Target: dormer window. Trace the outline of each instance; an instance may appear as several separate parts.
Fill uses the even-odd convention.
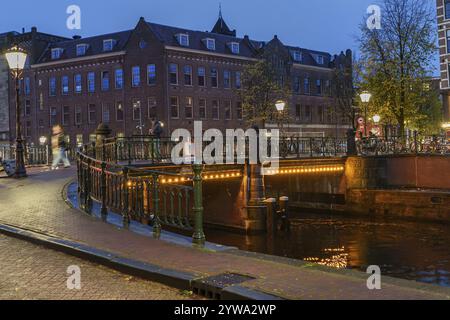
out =
[[[293,51],[292,54],[293,60],[296,62],[301,62],[302,60],[302,55],[301,51]]]
[[[229,43],[229,45],[230,49],[233,54],[239,54],[240,52],[240,46],[238,42],[233,42]]]
[[[176,37],[178,42],[181,46],[188,47],[189,45],[189,36],[188,34],[180,33],[181,34],[177,34]]]
[[[86,55],[86,52],[88,48],[88,45],[86,44],[78,44],[76,48],[76,55],[78,56],[82,56]]]
[[[103,51],[105,52],[112,51],[115,45],[116,41],[113,39],[108,39],[103,41]]]
[[[203,41],[205,41],[205,44],[208,50],[215,51],[215,39],[209,38],[207,38]]]
[[[324,62],[324,56],[322,55],[318,55],[317,58],[317,62],[318,64],[322,64],[323,66]]]
[[[51,59],[53,60],[60,59],[63,52],[63,49],[61,48],[55,48],[51,50]]]

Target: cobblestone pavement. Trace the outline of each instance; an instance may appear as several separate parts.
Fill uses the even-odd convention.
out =
[[[95,264],[58,252],[20,240],[0,235],[0,299],[26,299],[77,300],[81,299],[98,300],[118,299],[123,300],[131,299],[136,300],[182,300],[193,298],[177,290],[160,284],[129,276],[108,268]],[[79,266],[81,271],[81,290],[68,290],[67,285],[67,280],[70,275],[66,272],[69,266]]]
[[[305,263],[287,264],[276,258],[269,261],[256,255],[246,256],[230,252],[214,252],[185,247],[143,236],[112,226],[69,207],[63,199],[61,192],[65,184],[76,177],[76,168],[51,172],[44,169],[35,168],[29,171],[29,178],[22,180],[0,179],[0,223],[9,224],[23,228],[78,242],[128,258],[179,271],[188,272],[200,277],[215,275],[230,272],[248,275],[256,278],[242,284],[243,287],[291,299],[324,299],[328,300],[341,299],[450,299],[450,289],[394,279],[388,280],[384,277],[382,290],[367,290],[367,278],[364,273],[350,272],[340,272]],[[18,263],[13,260],[8,262],[16,267]],[[45,274],[45,269],[41,272]]]

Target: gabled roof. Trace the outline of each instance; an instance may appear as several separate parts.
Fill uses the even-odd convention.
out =
[[[221,14],[218,19],[211,32],[212,33],[227,35],[236,37],[236,30],[231,30],[225,22]]]
[[[207,49],[204,39],[211,38],[215,40],[215,48],[214,53],[225,54],[248,58],[256,58],[263,51],[265,47],[275,39],[279,41],[279,45],[283,46],[290,52],[292,58],[292,51],[300,51],[302,54],[302,61],[293,61],[296,63],[305,65],[329,68],[333,59],[329,53],[285,45],[275,37],[274,39],[268,42],[252,40],[247,36],[243,38],[217,32],[198,31],[147,22],[142,18],[139,23],[145,23],[155,35],[160,42],[167,46],[183,48],[187,48],[200,51],[211,52]],[[116,52],[125,50],[127,44],[130,37],[135,29],[85,38],[64,40],[51,43],[39,60],[40,63],[65,60],[66,59],[77,58],[76,49],[78,44],[86,44],[89,46],[85,56],[87,57],[104,53],[103,48],[103,40],[114,39],[116,43],[112,51],[108,52]],[[176,35],[180,33],[189,35],[189,45],[186,47],[179,44]],[[60,59],[56,60],[51,60],[51,49],[58,48],[64,49]],[[236,42],[240,44],[239,54],[232,54],[230,47],[230,42]],[[220,27],[222,29],[217,31],[226,31],[223,33],[228,33],[229,29],[224,22],[220,15],[218,22],[220,24],[222,19],[223,23]],[[317,56],[323,56],[324,64],[319,64],[317,60]]]
[[[290,52],[297,51],[301,52],[302,56],[302,61],[293,61],[296,63],[306,65],[322,67],[329,67],[331,60],[332,62],[332,57],[330,53],[312,50],[307,49],[298,47],[290,46],[286,46],[286,47]],[[318,64],[317,60],[317,56],[323,56],[324,62],[324,64]]]
[[[152,23],[148,23],[149,26],[156,35],[160,41],[162,41],[165,45],[182,47],[178,42],[175,35],[181,33],[188,34],[190,39],[188,48],[198,50],[209,51],[206,47],[203,40],[207,38],[211,38],[215,40],[216,46],[216,50],[213,52],[225,54],[232,54],[232,53],[229,47],[229,43],[236,42],[240,44],[240,51],[239,56],[248,57],[254,57],[254,49],[246,45],[244,39],[228,35],[214,33],[208,32],[196,31],[175,27],[168,26]]]
[[[116,52],[124,50],[129,38],[133,31],[132,29],[125,31],[107,34],[91,37],[85,38],[73,39],[65,41],[61,41],[50,44],[41,57],[39,62],[42,63],[61,60],[67,59],[78,58],[76,54],[77,45],[82,44],[87,44],[88,48],[84,56],[90,56],[105,53],[103,50],[103,40],[107,40],[112,39],[116,41],[115,45],[112,51],[107,52]],[[61,58],[62,59],[54,60],[51,59],[51,50],[55,48],[59,48],[64,49]]]

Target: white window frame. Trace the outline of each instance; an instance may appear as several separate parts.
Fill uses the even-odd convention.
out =
[[[233,54],[239,54],[240,52],[240,44],[237,42],[231,42],[229,45],[230,49]],[[236,49],[238,50],[235,50]]]
[[[186,47],[189,47],[190,43],[189,34],[185,33],[180,33],[176,35],[179,45]],[[183,43],[183,39],[186,40],[186,43]]]
[[[323,55],[317,55],[317,62],[318,64],[322,64],[323,66],[325,59]]]
[[[76,47],[76,55],[79,56],[85,56],[86,54],[87,49],[88,51],[88,45],[86,44],[78,44]],[[79,54],[79,48],[84,48],[84,50],[83,54]]]
[[[206,37],[205,42],[207,49],[211,51],[215,51],[216,50],[216,46],[215,39],[213,38],[207,38]],[[212,44],[212,45],[210,48],[210,44]]]
[[[297,50],[294,50],[296,51],[292,51],[294,52],[292,53],[294,61],[299,62],[301,62],[303,57],[302,52]]]
[[[113,51],[115,44],[115,40],[113,39],[107,39],[103,40],[103,52],[109,52]],[[105,48],[105,44],[108,42],[112,43],[111,44],[111,49],[107,50]]]
[[[63,52],[63,49],[61,48],[55,48],[51,49],[51,59],[54,60],[60,59]]]

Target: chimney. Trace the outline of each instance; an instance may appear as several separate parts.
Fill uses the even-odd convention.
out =
[[[36,33],[37,31],[37,27],[33,26],[31,29],[32,34],[33,33]]]
[[[25,32],[25,28],[22,28],[22,34],[26,33]]]

